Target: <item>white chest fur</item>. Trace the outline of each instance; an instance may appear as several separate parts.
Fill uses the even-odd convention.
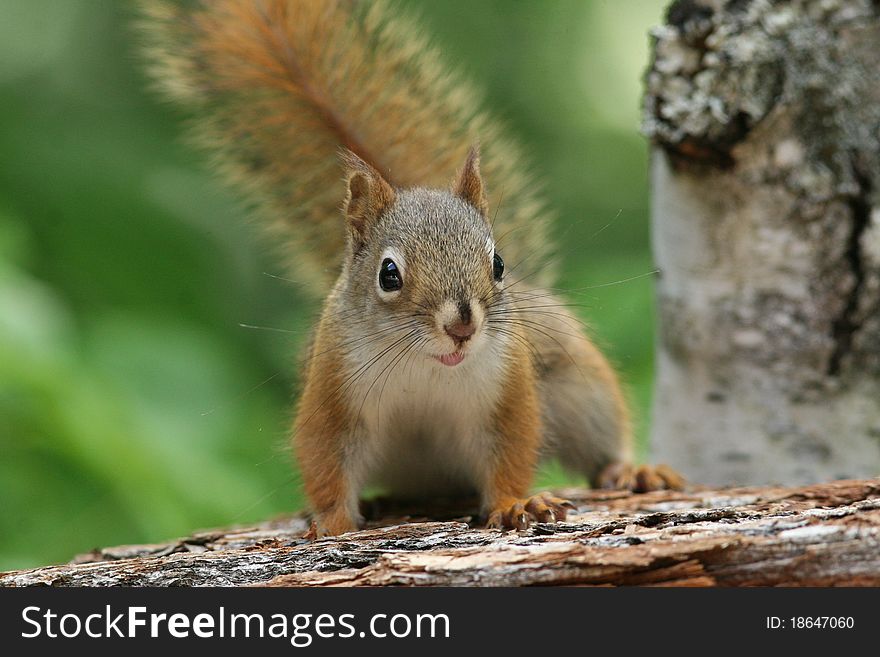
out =
[[[416,352],[400,358],[396,364],[389,357],[369,367],[348,392],[349,403],[357,415],[358,462],[363,463],[357,485],[375,484],[395,495],[416,497],[439,494],[452,494],[481,488],[488,475],[494,438],[492,422],[501,392],[504,375],[503,344],[487,341],[481,348],[470,354],[458,366],[450,367],[442,364],[424,352]]]

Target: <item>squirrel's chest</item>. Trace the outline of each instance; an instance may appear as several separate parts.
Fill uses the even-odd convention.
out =
[[[432,363],[424,367],[412,367],[387,380],[377,380],[372,388],[362,392],[362,402],[358,409],[358,423],[371,433],[380,434],[392,433],[401,435],[427,438],[434,435],[444,437],[452,433],[485,431],[497,404],[500,389],[490,374],[475,367],[459,372],[445,371]]]
[[[369,480],[385,485],[398,492],[414,491],[420,493],[433,489],[443,490],[460,488],[480,478],[480,464],[485,464],[492,448],[492,424],[501,390],[492,367],[472,367],[458,372],[446,371],[430,363],[425,367],[411,369],[388,381],[377,381],[372,389],[361,393],[363,401],[358,407],[358,423],[362,447],[369,453],[374,466]]]

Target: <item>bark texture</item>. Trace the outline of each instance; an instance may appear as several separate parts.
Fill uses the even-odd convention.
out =
[[[677,585],[698,586],[783,585],[880,585],[880,479],[842,481],[802,488],[768,487],[656,492],[646,494],[568,489],[558,492],[574,501],[578,507],[566,523],[537,525],[522,533],[470,528],[465,520],[402,522],[402,517],[388,517],[356,533],[309,542],[300,538],[308,526],[301,515],[245,528],[206,531],[164,544],[106,548],[80,557],[70,564],[0,574],[1,586],[144,586],[266,585],[270,586],[437,585],[453,586],[568,585]]]
[[[669,7],[667,24],[654,32],[654,57],[646,78],[644,130],[654,143],[652,158],[653,249],[661,274],[657,289],[660,323],[652,439],[654,457],[681,469],[690,478],[715,484],[780,482],[795,484],[880,474],[880,132],[880,3],[868,0],[714,1],[680,0]]]

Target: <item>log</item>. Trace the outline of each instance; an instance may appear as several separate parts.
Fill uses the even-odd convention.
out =
[[[766,2],[678,0],[670,5],[666,24],[654,31],[653,59],[646,77],[644,132],[652,141],[652,244],[658,269],[657,294],[659,326],[653,415],[651,425],[652,457],[675,467],[691,479],[721,485],[778,482],[794,485],[878,475],[880,466],[880,198],[880,4],[866,0]]]
[[[574,502],[577,508],[564,523],[533,525],[529,530],[507,532],[470,526],[468,516],[447,518],[435,510],[433,519],[420,518],[401,507],[379,509],[385,517],[369,521],[365,530],[309,542],[302,538],[308,523],[304,513],[248,527],[202,531],[167,543],[103,548],[77,558],[68,564],[0,574],[0,586],[390,586],[635,585],[658,586],[808,586],[855,585],[880,586],[880,478],[864,480],[847,480],[796,488],[775,487],[703,488],[635,494],[629,492],[565,489],[556,492]]]

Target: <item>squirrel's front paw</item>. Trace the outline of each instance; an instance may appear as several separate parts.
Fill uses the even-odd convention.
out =
[[[357,523],[348,514],[343,511],[335,511],[329,513],[316,515],[312,520],[309,529],[303,538],[313,540],[329,536],[333,536],[356,530],[358,529]]]
[[[597,488],[628,490],[638,493],[667,489],[680,490],[685,487],[685,480],[682,476],[669,466],[662,464],[656,466],[646,465],[636,466],[630,463],[616,462],[606,467],[600,474],[596,483]]]
[[[487,528],[509,529],[527,529],[532,519],[539,522],[548,522],[565,521],[567,510],[576,508],[570,501],[552,496],[548,493],[541,493],[525,499],[507,498],[498,504],[489,514],[487,522]]]

